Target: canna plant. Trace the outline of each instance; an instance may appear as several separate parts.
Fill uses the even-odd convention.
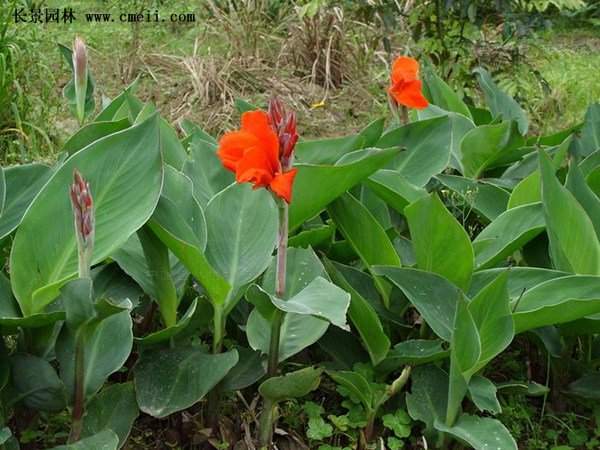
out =
[[[533,136],[523,109],[496,85],[488,71],[477,69],[483,102],[478,107],[456,95],[428,64],[400,56],[392,66],[389,99],[394,120],[376,119],[356,134],[308,141],[297,136],[303,122],[279,100],[271,99],[265,111],[240,101],[241,127],[216,139],[188,120],[181,123],[181,137],[153,106],[135,97],[136,82],[96,112],[88,58],[83,84],[81,41],[74,48],[60,47],[76,73],[64,94],[83,126],[65,142],[62,156],[51,166],[37,163],[0,169],[0,244],[4,264],[0,279],[0,375],[1,409],[0,446],[17,448],[29,426],[21,418],[34,417],[43,423],[49,415],[70,412],[70,436],[53,442],[36,442],[37,447],[122,449],[140,413],[161,420],[193,417],[199,429],[212,428],[211,443],[228,422],[222,416],[255,395],[261,399],[257,418],[247,422],[259,448],[268,448],[284,437],[274,434],[275,425],[289,427],[287,412],[301,396],[335,410],[326,416],[341,432],[334,438],[320,412],[313,416],[307,439],[354,448],[372,448],[384,439],[392,449],[400,445],[433,448],[517,449],[516,439],[497,418],[510,389],[548,396],[550,408],[591,394],[598,361],[594,346],[600,311],[600,133],[597,123],[600,105],[591,105],[582,125],[547,136]],[[505,383],[500,373],[507,351],[528,353],[512,362],[542,354],[550,371]],[[516,336],[528,346],[510,346]]]

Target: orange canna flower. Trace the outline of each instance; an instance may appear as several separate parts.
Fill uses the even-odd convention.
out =
[[[398,104],[417,109],[423,109],[427,107],[429,103],[422,93],[422,83],[419,77],[419,64],[415,59],[405,56],[400,56],[393,63],[391,75],[391,84],[388,91],[391,96]]]
[[[263,187],[267,188],[290,204],[293,183],[297,170],[289,168],[293,150],[286,146],[285,168],[282,164],[282,157],[280,147],[280,139],[267,113],[259,110],[242,113],[241,130],[225,133],[219,142],[217,153],[225,168],[235,173],[237,183],[251,182],[255,189]]]

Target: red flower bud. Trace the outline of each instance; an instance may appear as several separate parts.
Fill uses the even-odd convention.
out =
[[[89,272],[89,267],[91,263],[91,257],[93,249],[95,227],[94,206],[89,184],[75,168],[73,175],[74,181],[70,188],[70,196],[74,217],[74,222],[76,233],[78,246],[80,266],[80,276],[82,277]]]
[[[294,111],[286,111],[285,107],[278,97],[274,97],[269,100],[268,112],[270,123],[279,139],[279,155],[283,168],[290,168],[294,150],[298,138],[296,123],[296,115]]]

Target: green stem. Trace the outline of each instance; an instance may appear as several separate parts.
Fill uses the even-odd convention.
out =
[[[79,334],[76,338],[75,359],[74,402],[72,414],[72,422],[70,434],[68,440],[69,444],[76,442],[80,439],[83,425],[82,420],[84,412],[85,394],[85,378],[84,355],[84,342],[83,335]]]
[[[264,401],[259,424],[259,446],[260,450],[268,450],[271,446],[272,441],[273,427],[275,411],[275,405],[271,399],[265,399]]]
[[[214,306],[213,319],[213,325],[214,329],[213,338],[213,345],[212,350],[213,354],[217,354],[221,353],[223,344],[225,323],[225,318],[223,313],[223,309],[219,306]],[[208,423],[209,427],[216,431],[219,423],[218,418],[218,407],[220,402],[221,390],[219,383],[209,392],[208,399],[208,410],[207,408]]]
[[[285,296],[286,278],[287,247],[288,235],[288,206],[286,202],[276,197],[279,215],[278,245],[277,250],[275,295],[282,300]],[[267,374],[269,378],[277,375],[278,371],[281,327],[284,316],[282,311],[277,310],[274,315],[271,324],[268,367]],[[261,449],[267,449],[271,447],[274,422],[274,416],[275,404],[270,400],[265,397],[259,425],[259,441]]]
[[[407,125],[409,122],[408,108],[406,106],[402,105],[399,106],[400,112],[400,121],[402,125]]]

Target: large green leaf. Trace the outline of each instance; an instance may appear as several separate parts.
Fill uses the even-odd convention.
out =
[[[439,340],[414,339],[401,342],[392,348],[387,356],[376,369],[386,372],[398,369],[405,365],[417,366],[444,359],[449,356],[449,350],[444,347],[443,341]]]
[[[476,211],[487,220],[491,221],[495,219],[506,210],[510,194],[502,188],[488,182],[480,181],[453,175],[449,175],[441,174],[436,177],[440,182],[453,191],[460,195],[467,205]]]
[[[69,158],[52,177],[35,199],[26,213],[16,234],[11,253],[11,280],[14,292],[25,315],[40,311],[58,295],[61,285],[77,273],[78,261],[76,239],[68,190],[72,182],[73,170],[78,169],[90,184],[94,200],[96,216],[96,228],[93,264],[103,260],[121,245],[148,220],[158,201],[162,182],[162,167],[158,141],[157,116],[139,125],[99,140]],[[29,269],[36,266],[35,272]],[[43,235],[43,240],[36,238]]]
[[[309,141],[302,141],[298,142],[295,148],[295,154],[299,161],[303,163],[318,164],[334,164],[343,156],[356,150],[362,149],[375,146],[383,131],[384,123],[384,119],[377,119],[369,124],[357,134],[343,137],[322,139]]]
[[[551,161],[545,152],[540,151],[539,158],[542,183],[542,197],[553,265],[558,269],[580,274],[600,275],[600,243],[591,220],[583,208],[566,188],[560,184],[554,173],[554,169]]]
[[[335,224],[360,258],[370,271],[374,265],[400,266],[402,262],[383,228],[366,208],[350,194],[344,194],[328,207],[328,211]],[[387,305],[390,289],[389,285],[383,279],[375,278],[379,290]]]
[[[405,212],[409,227],[418,268],[441,275],[465,291],[467,291],[470,284],[473,267],[474,254],[470,239],[465,230],[445,207],[437,195],[431,194],[406,207]],[[451,259],[448,255],[452,255]]]
[[[330,322],[310,315],[289,313],[284,316],[281,327],[279,353],[279,362],[283,361],[296,354],[319,340],[327,330]],[[270,336],[271,324],[269,320],[263,317],[257,309],[253,309],[247,320],[246,330],[248,342],[251,348],[258,350],[265,354],[269,354],[270,344]]]
[[[295,229],[305,221],[315,216],[336,198],[387,164],[400,151],[394,147],[383,150],[379,149],[368,149],[352,152],[333,165],[298,164],[295,166],[298,170],[293,189],[293,198],[290,208],[290,215],[289,219],[290,229]]]
[[[13,402],[22,401],[28,407],[34,410],[42,411],[57,412],[63,409],[66,404],[66,396],[64,384],[57,375],[55,370],[49,362],[37,356],[21,353],[16,353],[10,357],[10,364],[12,376],[11,379],[16,396],[10,400]]]
[[[450,149],[452,134],[450,119],[446,116],[440,116],[429,119],[417,121],[393,130],[383,135],[377,144],[379,148],[402,147],[408,149],[396,157],[393,165],[408,182],[422,188],[433,176],[439,174],[448,166],[450,159]]]
[[[502,122],[500,123],[480,126],[471,130],[464,135],[460,147],[461,163],[463,167],[463,175],[470,178],[480,178],[484,171],[496,163],[508,149],[512,148],[513,143],[512,140],[513,136],[511,122]]]
[[[467,443],[476,450],[488,450],[492,449],[511,450],[518,450],[516,442],[504,425],[498,420],[486,417],[485,418],[463,414],[452,427],[446,426],[442,421],[435,421],[435,428],[442,432],[447,433]]]
[[[484,68],[478,68],[473,71],[478,77],[478,81],[484,94],[487,105],[491,111],[494,118],[500,118],[507,121],[513,120],[518,123],[519,130],[522,135],[526,134],[528,130],[528,120],[525,112],[514,99],[500,89],[494,82],[490,74]]]
[[[3,172],[6,188],[2,213],[0,215],[0,241],[14,231],[20,223],[23,216],[33,199],[48,180],[52,174],[52,170],[47,166],[42,164],[34,163],[32,164],[21,165],[3,169]]]
[[[112,315],[98,323],[86,336],[83,349],[84,355],[84,388],[86,396],[91,396],[101,388],[108,376],[121,368],[129,356],[133,344],[132,321],[128,310]],[[56,352],[60,367],[61,378],[64,382],[68,392],[74,393],[74,366],[77,338],[75,332],[64,327],[56,343]]]
[[[142,411],[154,417],[163,418],[175,412],[183,410],[193,405],[203,398],[236,364],[239,356],[235,350],[219,354],[208,354],[197,348],[187,347],[171,348],[144,352],[135,369],[135,387],[138,403]]]
[[[403,215],[405,206],[427,195],[426,189],[415,186],[410,183],[401,175],[399,171],[393,170],[381,169],[368,178],[365,183],[369,188],[390,206]]]
[[[569,322],[593,314],[600,313],[600,276],[571,275],[546,281],[525,292],[517,301],[514,316],[516,331],[521,332],[542,326]]]
[[[565,186],[573,195],[586,212],[592,223],[596,232],[596,236],[600,239],[600,199],[594,192],[587,183],[580,168],[576,163],[572,162],[570,165],[568,174]]]
[[[457,303],[462,296],[460,289],[444,278],[436,274],[420,270],[394,267],[377,266],[374,270],[379,276],[384,276],[401,289],[410,301],[420,313],[436,335],[447,341],[451,341],[454,319],[456,312]]]
[[[330,260],[325,260],[325,264],[328,273],[334,282],[351,295],[351,300],[348,312],[350,319],[356,328],[360,336],[362,341],[368,352],[372,363],[376,365],[381,362],[388,352],[390,345],[390,341],[384,331],[378,315],[374,309],[358,290],[355,289],[340,270]]]
[[[594,103],[589,106],[585,116],[584,123],[579,137],[575,139],[574,148],[575,153],[580,156],[587,156],[595,152],[600,149],[600,103]]]
[[[481,412],[489,412],[492,414],[499,414],[502,410],[501,406],[497,398],[497,389],[494,383],[490,380],[480,375],[474,375],[470,381],[468,389],[469,389],[469,394],[473,402]]]
[[[279,299],[273,295],[268,294],[257,287],[254,296],[260,295],[267,296],[272,304],[278,309],[287,313],[292,313],[304,315],[311,315],[326,320],[342,329],[349,330],[346,320],[346,313],[348,309],[350,301],[350,295],[339,287],[322,277],[317,277],[307,286],[297,294],[286,300]]]
[[[183,172],[193,181],[194,195],[203,209],[206,207],[210,199],[234,181],[234,176],[232,172],[224,169],[222,164],[216,154],[216,145],[204,140],[201,135],[193,134],[189,144],[190,157],[186,161],[183,167]]]
[[[542,205],[538,203],[532,203],[510,209],[500,215],[485,228],[479,234],[473,242],[473,246],[475,253],[475,261],[477,269],[489,268],[506,258],[542,232],[545,227],[545,223]]]
[[[429,365],[425,366],[417,367],[411,372],[411,392],[406,394],[406,402],[409,415],[415,420],[419,420],[425,423],[430,435],[433,428],[434,423],[438,421],[444,421],[446,413],[448,396],[448,375],[440,368],[434,365]]]
[[[117,121],[111,121],[93,122],[81,128],[66,141],[61,150],[69,155],[71,155],[82,149],[93,142],[108,135],[121,131],[129,127],[130,123],[128,119],[122,119]]]
[[[209,236],[206,249],[206,257],[210,264],[227,282],[232,288],[232,293],[257,277],[265,270],[271,261],[271,256],[277,239],[278,219],[277,209],[271,196],[265,189],[253,190],[249,184],[233,184],[211,199],[206,209],[206,219]],[[216,303],[226,304],[227,309],[231,307],[230,299],[213,299]]]
[[[552,279],[566,276],[570,273],[541,268],[533,267],[511,267],[508,273],[507,286],[510,298],[514,300],[523,295],[523,293],[544,282]],[[495,279],[503,272],[508,270],[504,267],[479,271],[474,273],[471,288],[469,293],[469,297],[475,297],[481,290]]]
[[[104,389],[89,402],[87,406],[83,422],[83,430],[82,434],[83,438],[99,433],[104,430],[111,429],[119,438],[119,447],[122,447],[125,443],[135,420],[139,414],[133,383],[127,382],[125,383],[116,383]]]

